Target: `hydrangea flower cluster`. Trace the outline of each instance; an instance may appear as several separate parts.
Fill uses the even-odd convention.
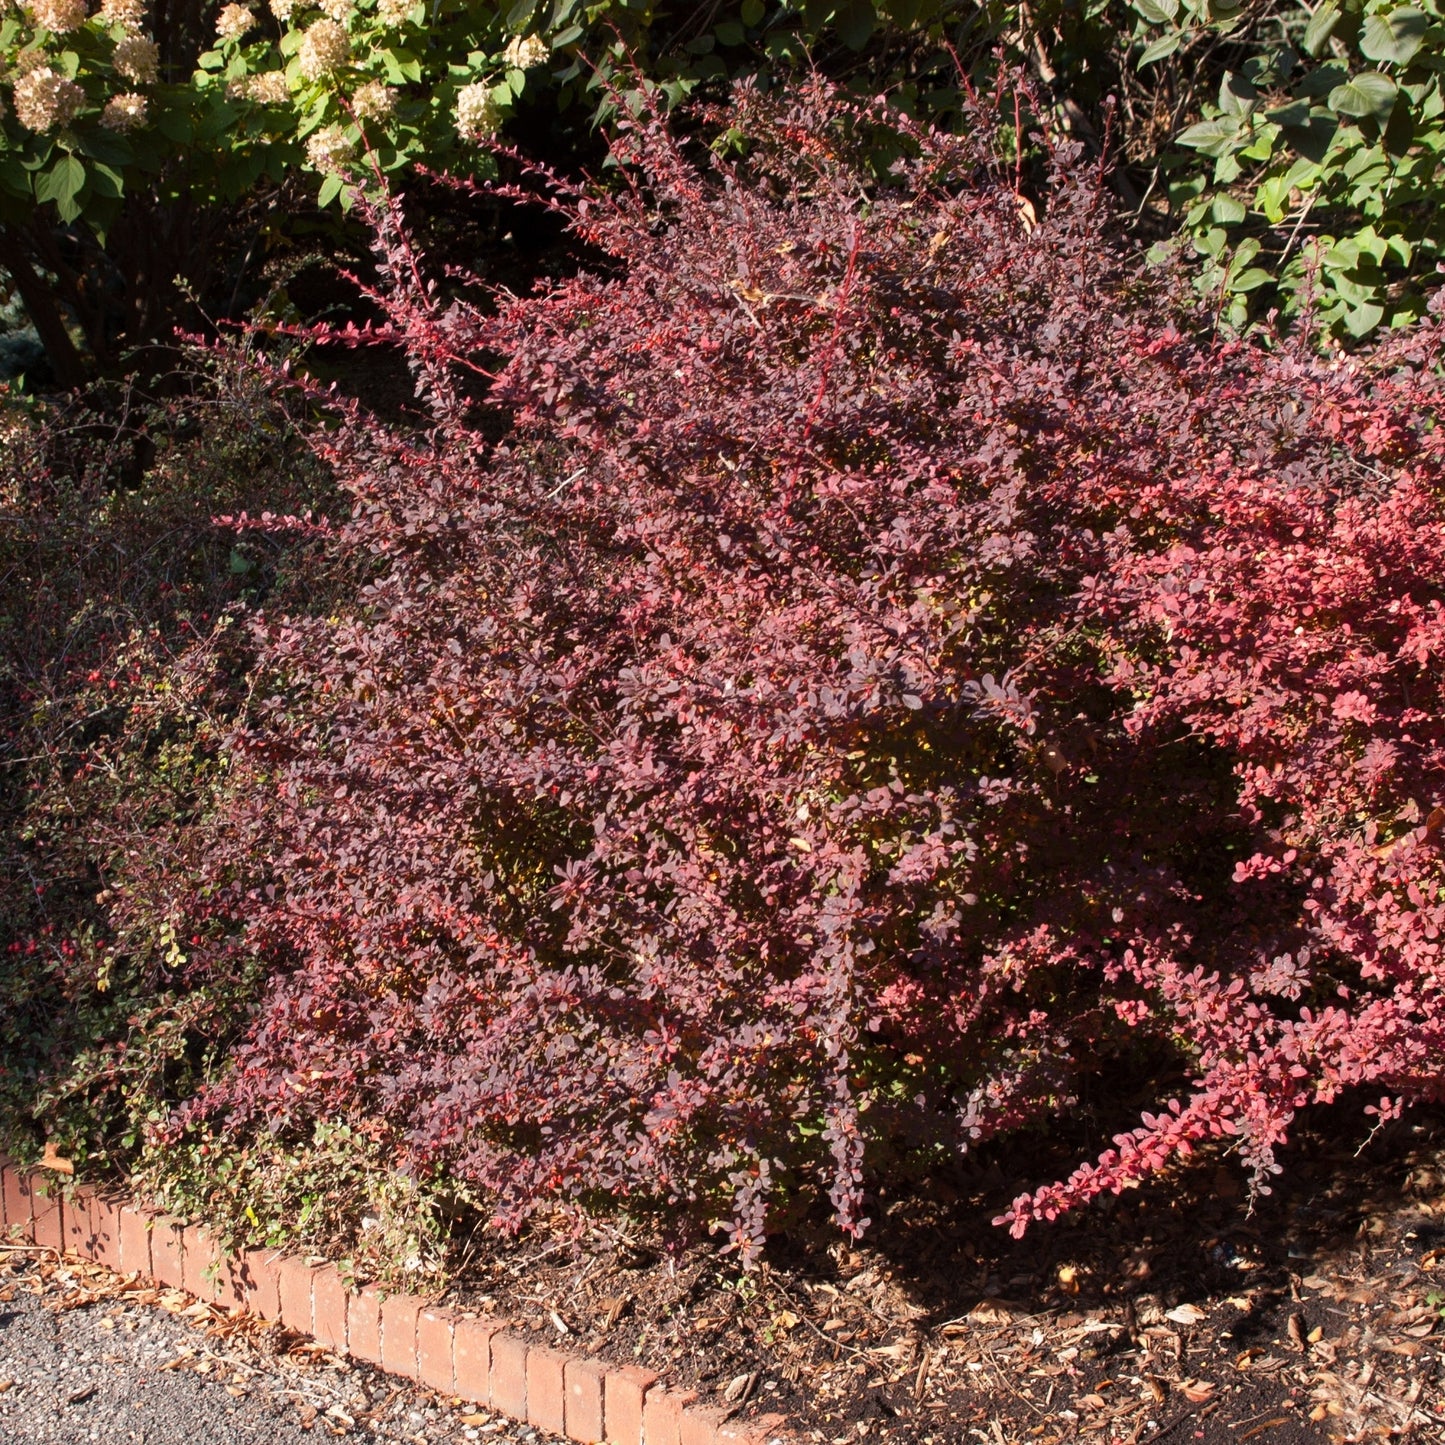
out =
[[[480,141],[493,136],[499,128],[502,120],[501,113],[489,83],[478,81],[463,87],[458,93],[455,114],[455,123],[458,134],[463,140]]]
[[[395,113],[396,99],[395,91],[384,82],[372,80],[365,83],[358,88],[351,101],[353,111],[358,119],[378,121],[391,117]]]
[[[378,0],[377,9],[377,16],[384,26],[395,29],[407,23],[415,6],[415,0]]]
[[[140,29],[144,23],[146,7],[145,0],[102,0],[100,16],[107,24],[121,27],[127,31],[135,31]]]
[[[504,51],[504,60],[511,66],[517,69],[526,70],[544,62],[550,57],[551,51],[541,37],[534,35],[514,37]]]
[[[29,7],[31,16],[36,26],[54,34],[65,34],[78,28],[88,19],[88,9],[85,0],[32,0]]]
[[[13,95],[16,116],[22,125],[38,133],[44,133],[65,125],[77,115],[85,103],[85,94],[81,86],[49,66],[41,65],[28,71],[15,83]]]
[[[253,13],[247,6],[237,3],[231,3],[224,6],[217,17],[216,32],[218,40],[222,42],[232,42],[239,41],[253,29],[256,23],[256,19]]]
[[[126,35],[116,46],[112,59],[113,67],[117,73],[136,84],[144,85],[156,83],[159,65],[159,49],[149,37],[142,35]]]
[[[344,27],[335,21],[324,19],[314,22],[304,33],[298,54],[301,73],[309,80],[324,79],[346,66],[351,54],[350,40]]]
[[[340,126],[333,125],[320,128],[307,139],[306,152],[308,160],[314,169],[323,175],[342,174],[355,156],[355,148]]]
[[[284,105],[290,102],[290,89],[284,73],[278,70],[255,73],[245,79],[244,94],[250,99],[258,103],[268,105]]]
[[[108,101],[103,109],[100,120],[101,125],[108,129],[124,132],[139,128],[145,124],[148,117],[148,101],[145,95],[135,92],[116,94]]]

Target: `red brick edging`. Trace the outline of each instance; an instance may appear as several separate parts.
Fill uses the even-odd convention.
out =
[[[778,1445],[785,1420],[776,1414],[746,1421],[727,1418],[721,1410],[696,1406],[692,1393],[662,1388],[656,1375],[635,1365],[622,1366],[532,1343],[484,1320],[404,1293],[386,1293],[373,1286],[349,1291],[334,1267],[255,1248],[227,1257],[207,1231],[85,1186],[62,1189],[53,1175],[0,1160],[0,1235],[81,1255],[125,1274],[137,1274],[228,1309],[244,1309],[319,1341],[324,1347],[587,1445]]]

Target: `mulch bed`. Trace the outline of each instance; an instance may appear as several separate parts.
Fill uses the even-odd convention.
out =
[[[909,1196],[875,1202],[873,1229],[856,1247],[823,1230],[773,1240],[762,1268],[746,1276],[711,1244],[670,1248],[644,1228],[557,1219],[519,1239],[475,1238],[452,1297],[551,1343],[649,1367],[712,1405],[786,1413],[803,1440],[1052,1445],[1056,1442],[1312,1442],[1445,1438],[1445,1114],[1418,1115],[1377,1138],[1343,1138],[1337,1117],[1306,1127],[1273,1194],[1249,1204],[1237,1170],[1219,1158],[1015,1240],[987,1223],[1020,1187],[994,1163]]]

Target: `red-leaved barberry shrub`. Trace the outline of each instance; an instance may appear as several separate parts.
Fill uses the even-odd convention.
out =
[[[865,118],[820,87],[769,100],[743,90],[729,121],[751,146],[744,161],[698,160],[653,117],[624,130],[614,149],[626,181],[605,194],[545,192],[608,266],[524,295],[452,300],[427,279],[392,206],[374,212],[384,320],[325,339],[404,347],[430,416],[410,430],[343,403],[314,441],[355,503],[332,545],[372,569],[353,605],[329,619],[272,616],[264,645],[272,698],[237,750],[251,802],[217,852],[271,850],[270,876],[235,904],[277,975],[229,1077],[196,1107],[285,1131],[326,1116],[365,1117],[409,1168],[466,1180],[512,1224],[545,1199],[664,1201],[716,1215],[747,1255],[759,1247],[770,1202],[827,1189],[843,1229],[862,1230],[869,1173],[1062,1114],[1083,1078],[1132,1060],[1168,1099],[1096,1163],[1012,1206],[1012,1228],[1140,1180],[1203,1138],[1231,1136],[1260,1184],[1297,1108],[1358,1085],[1407,1100],[1440,1092],[1442,959],[1440,611],[1445,570],[1438,325],[1351,362],[1180,330],[1172,286],[1116,248],[1096,174],[1065,148],[1036,207],[982,120],[965,138],[902,129],[906,156],[879,185],[852,138]]]

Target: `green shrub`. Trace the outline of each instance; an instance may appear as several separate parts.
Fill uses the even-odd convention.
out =
[[[244,388],[223,401],[205,376],[193,376],[185,403],[154,401],[120,390],[65,407],[5,405],[0,418],[0,948],[0,1135],[22,1155],[49,1137],[79,1162],[115,1159],[135,1145],[144,1119],[204,1076],[260,981],[246,964],[192,988],[186,963],[195,949],[220,931],[208,898],[179,891],[197,872],[204,846],[197,824],[227,804],[230,782],[221,744],[245,705],[251,643],[243,619],[261,595],[288,595],[298,552],[268,539],[240,539],[211,521],[215,511],[321,505],[329,494],[319,470],[296,452],[281,416]],[[305,585],[319,595],[323,577],[312,569]]]
[[[1191,162],[1174,161],[1169,174],[1169,201],[1203,267],[1200,280],[1236,326],[1272,305],[1294,314],[1308,304],[1325,330],[1357,338],[1420,318],[1445,248],[1445,88],[1445,14],[1438,0],[1326,0],[1311,12],[1302,5],[1270,3],[1250,8],[1202,0],[1133,0],[1144,48],[1138,64],[1197,64],[1200,51],[1213,53],[1217,93],[1176,140],[1195,154]]]

